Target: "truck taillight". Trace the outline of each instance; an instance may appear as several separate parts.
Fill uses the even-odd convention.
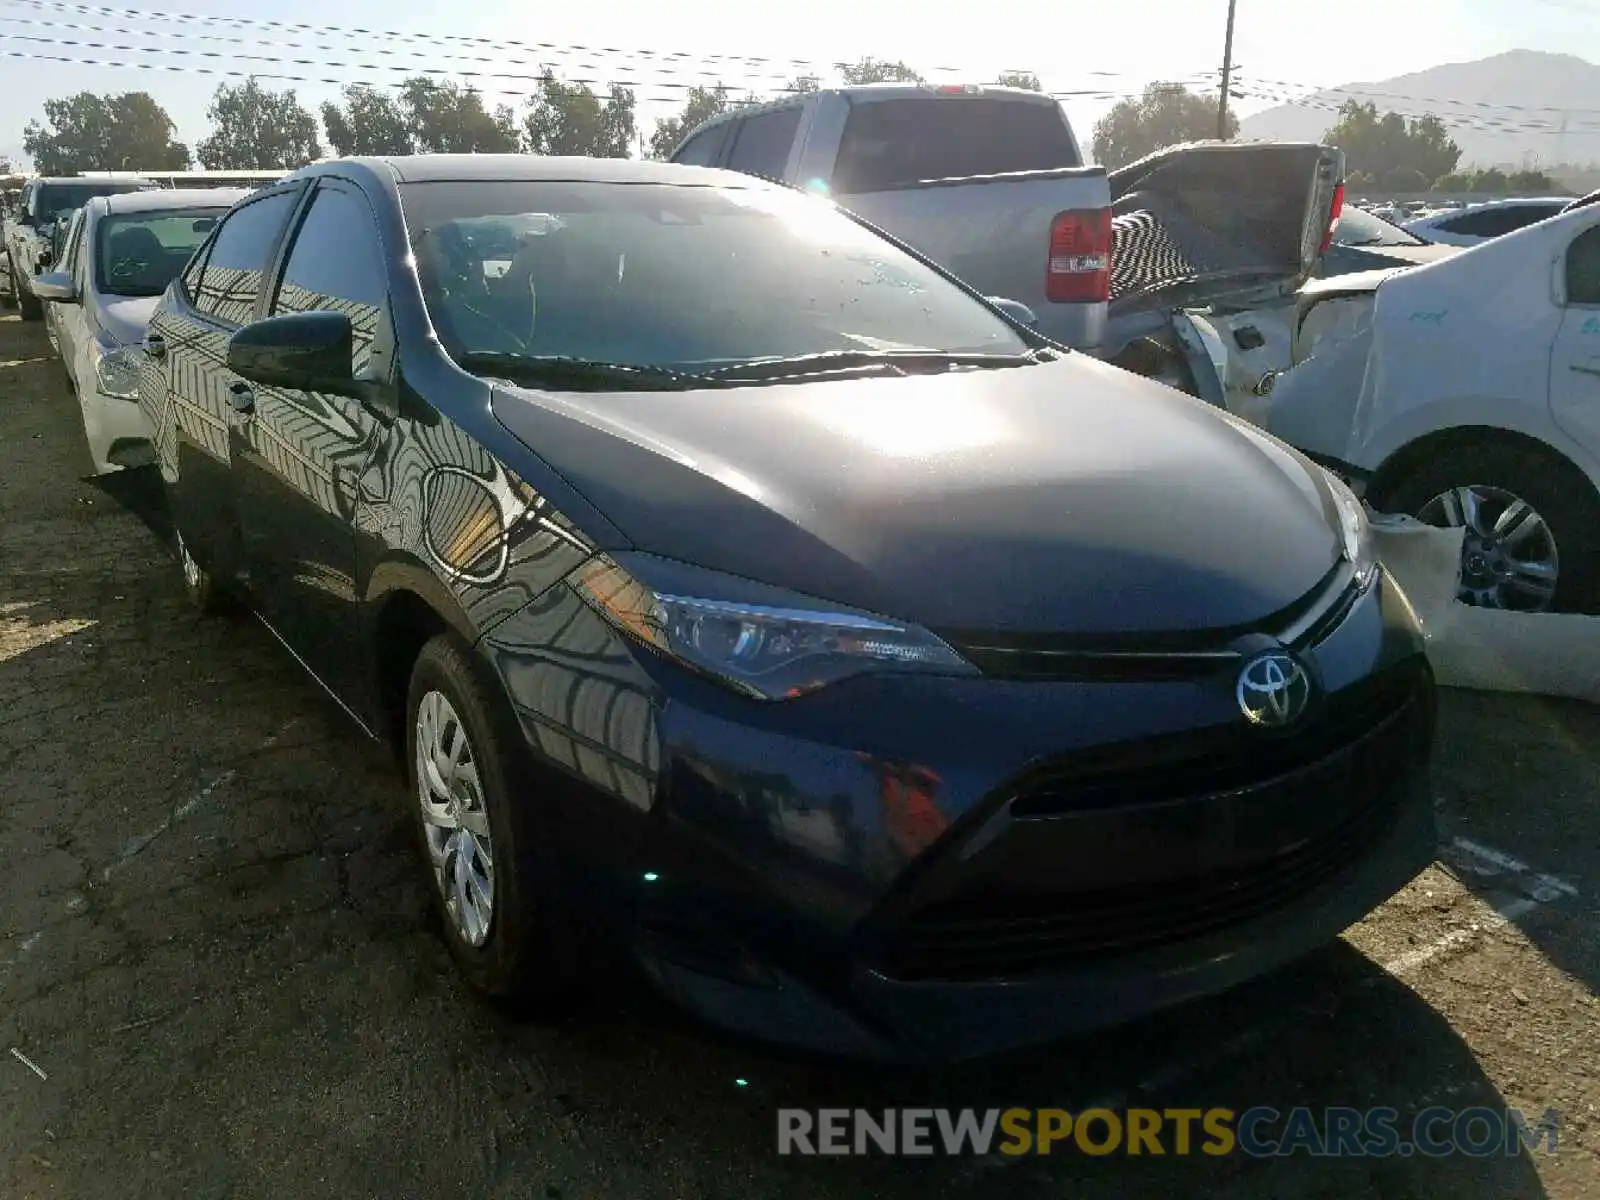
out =
[[[1104,302],[1109,299],[1112,249],[1112,212],[1110,208],[1072,210],[1060,213],[1051,222],[1045,291],[1047,300],[1059,303],[1085,303]]]
[[[1319,255],[1327,253],[1331,246],[1335,230],[1341,215],[1345,199],[1345,185],[1341,183],[1335,186],[1332,198],[1329,223],[1319,248]]]

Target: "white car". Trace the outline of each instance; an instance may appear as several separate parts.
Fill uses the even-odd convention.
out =
[[[1293,338],[1295,367],[1276,379],[1262,422],[1270,432],[1364,486],[1366,498],[1380,511],[1412,514],[1434,525],[1466,529],[1459,596],[1466,603],[1513,610],[1600,613],[1600,204],[1576,209],[1428,265],[1324,280],[1303,289]]]
[[[96,475],[153,462],[149,430],[137,404],[145,328],[169,282],[179,274],[220,216],[249,192],[243,189],[136,192],[91,198],[75,216],[61,260],[56,269],[31,280],[30,293],[50,306],[46,323],[78,398]]]
[[[1402,223],[1404,229],[1428,241],[1444,245],[1471,246],[1505,235],[1558,214],[1570,203],[1571,197],[1495,200],[1458,209],[1441,211]]]

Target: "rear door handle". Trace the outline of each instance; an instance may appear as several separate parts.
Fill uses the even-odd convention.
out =
[[[241,381],[234,381],[228,384],[229,402],[234,411],[242,415],[249,415],[255,413],[256,401],[253,391],[248,384]]]
[[[1592,362],[1590,363],[1575,363],[1569,364],[1569,369],[1575,372],[1600,377],[1600,362]]]
[[[165,357],[167,348],[165,339],[161,335],[154,333],[150,333],[145,337],[144,348],[151,357],[159,360]]]

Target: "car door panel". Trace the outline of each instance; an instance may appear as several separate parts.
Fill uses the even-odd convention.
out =
[[[254,413],[234,423],[230,437],[234,498],[253,598],[263,616],[287,645],[342,701],[358,703],[361,678],[359,656],[349,653],[359,632],[356,602],[356,519],[361,475],[372,454],[382,426],[378,405],[358,397],[254,384]],[[323,181],[309,199],[282,259],[281,279],[268,309],[274,315],[330,309],[348,314],[355,332],[353,370],[363,372],[369,363],[373,341],[387,325],[387,279],[371,209],[359,192],[333,181]]]
[[[1565,434],[1600,458],[1600,225],[1595,225],[1578,234],[1565,252],[1565,306],[1551,351],[1550,404],[1552,418]]]
[[[172,411],[166,420],[159,412],[144,412],[153,429],[170,430],[170,443],[156,446],[175,523],[198,562],[221,582],[248,585],[237,519],[231,470],[230,428],[237,418],[230,400],[230,386],[243,382],[227,368],[227,346],[234,330],[257,315],[263,280],[303,189],[294,187],[270,192],[231,211],[183,277],[176,302],[163,303],[152,321],[145,346],[160,350],[147,367],[159,377],[150,387],[141,382],[141,397],[154,396]]]

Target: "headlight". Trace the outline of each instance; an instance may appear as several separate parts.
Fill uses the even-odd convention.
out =
[[[1345,483],[1334,474],[1325,471],[1339,522],[1345,557],[1354,569],[1357,585],[1362,588],[1367,587],[1375,577],[1378,564],[1372,531],[1364,506]]]
[[[97,388],[102,394],[122,400],[137,401],[139,397],[139,382],[143,356],[142,348],[131,346],[123,346],[102,353],[96,361]]]
[[[790,699],[852,675],[873,672],[918,672],[975,676],[978,671],[936,636],[917,627],[819,601],[730,576],[644,555],[621,554],[595,557],[568,577],[579,594],[616,627],[684,666],[713,677],[745,695],[764,700]]]

